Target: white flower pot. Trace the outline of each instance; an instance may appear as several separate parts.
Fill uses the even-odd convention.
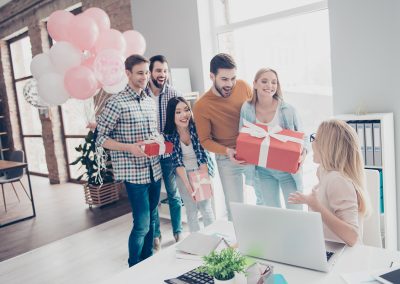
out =
[[[214,283],[217,284],[235,284],[235,277],[231,278],[233,279],[225,280],[219,280],[215,278],[214,279]]]

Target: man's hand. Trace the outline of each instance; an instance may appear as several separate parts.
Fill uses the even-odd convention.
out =
[[[238,164],[245,164],[245,161],[241,160],[237,160],[235,157],[236,151],[234,149],[228,148],[226,149],[226,153],[229,158],[233,163]]]
[[[141,144],[136,143],[134,144],[128,144],[127,149],[127,151],[131,153],[136,157],[148,157],[141,148],[140,145]]]

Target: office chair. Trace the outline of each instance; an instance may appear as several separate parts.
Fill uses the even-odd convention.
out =
[[[18,169],[13,169],[5,171],[5,175],[1,177],[0,178],[0,182],[2,190],[3,200],[5,208],[6,213],[7,211],[6,202],[4,189],[4,185],[8,183],[12,185],[14,192],[19,202],[20,202],[20,199],[15,188],[13,183],[15,182],[19,182],[20,183],[30,201],[32,197],[30,197],[21,181],[21,179],[23,176],[24,172],[24,168],[16,168]],[[25,162],[24,156],[24,152],[21,150],[18,150],[11,152],[9,161],[21,162]]]
[[[365,169],[366,183],[366,190],[369,195],[370,200],[371,204],[371,216],[364,218],[363,235],[363,244],[381,248],[382,248],[382,243],[380,227],[380,178],[378,170]]]

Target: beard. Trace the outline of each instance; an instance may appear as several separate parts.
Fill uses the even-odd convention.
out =
[[[225,88],[218,86],[218,85],[215,80],[214,82],[214,86],[216,90],[221,96],[225,98],[229,97],[232,93],[232,91],[233,87],[229,88]],[[227,94],[224,93],[224,91],[229,91],[229,93]]]
[[[163,81],[165,82],[161,84],[156,80],[158,79],[151,77],[151,79],[156,88],[161,89],[162,89],[167,81],[168,80]]]

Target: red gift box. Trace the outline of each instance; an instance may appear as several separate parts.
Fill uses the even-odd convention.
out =
[[[157,142],[154,140],[147,140],[145,141],[141,142],[145,144],[141,145],[143,151],[149,156],[157,156],[159,155],[172,153],[173,149],[173,144],[170,142]],[[165,146],[160,146],[163,144]]]
[[[191,192],[191,196],[194,201],[197,202],[209,199],[213,196],[213,193],[211,180],[207,172],[201,171],[193,171],[188,173],[189,177],[190,184],[192,185],[193,192]]]
[[[271,128],[267,126],[259,124],[254,124],[244,121],[244,126],[240,131],[240,133],[237,139],[236,152],[236,159],[245,161],[248,163],[272,169],[291,173],[295,173],[298,171],[300,164],[299,160],[303,149],[304,137],[304,133],[283,129],[279,126]]]

